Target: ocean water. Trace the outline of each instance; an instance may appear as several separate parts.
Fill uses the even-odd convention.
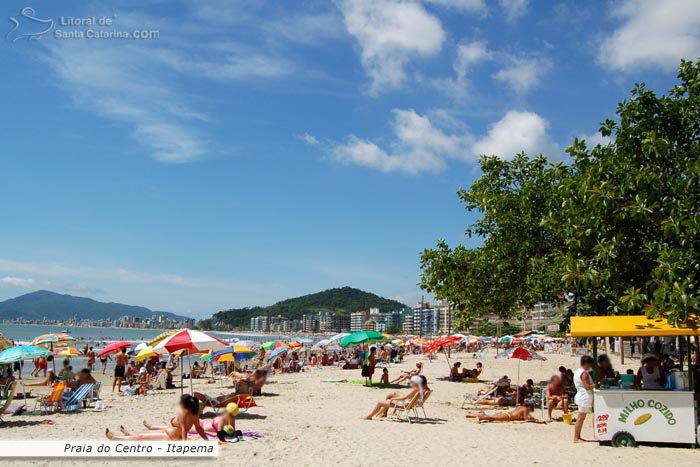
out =
[[[79,348],[86,344],[123,340],[136,343],[147,342],[165,331],[163,330],[119,328],[81,327],[50,325],[32,325],[0,324],[0,334],[18,343],[28,343],[40,335],[48,333],[56,333],[68,331],[77,341],[73,345]],[[214,333],[212,335],[225,340],[234,338],[258,341],[276,340],[282,338],[282,336],[255,334]]]

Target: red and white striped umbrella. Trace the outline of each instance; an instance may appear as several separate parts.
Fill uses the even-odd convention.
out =
[[[217,338],[200,331],[184,329],[164,339],[153,348],[155,352],[160,354],[171,353],[183,350],[190,354],[206,353],[212,351],[217,351],[226,349],[229,344]]]
[[[108,355],[119,352],[124,348],[128,348],[132,347],[132,343],[125,341],[118,341],[104,347],[97,355],[97,357],[101,358]]]

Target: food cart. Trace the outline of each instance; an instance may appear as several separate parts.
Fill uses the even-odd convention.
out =
[[[637,390],[617,388],[594,388],[594,431],[597,441],[615,446],[634,446],[638,442],[661,443],[680,443],[695,446],[699,435],[692,371],[688,371],[689,379],[687,386],[679,384],[677,390]],[[689,357],[691,353],[689,337],[699,334],[698,321],[694,316],[676,328],[663,319],[649,319],[644,316],[602,316],[600,317],[571,317],[571,336],[577,338],[592,338],[593,357],[597,364],[597,338],[612,337],[678,337],[687,344]],[[597,381],[597,365],[594,369],[594,380]]]

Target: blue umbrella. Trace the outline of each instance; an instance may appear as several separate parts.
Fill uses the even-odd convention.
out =
[[[21,346],[16,346],[8,348],[0,353],[0,364],[7,364],[25,360],[29,360],[42,357],[47,357],[53,354],[51,350],[41,347],[29,345],[25,345]]]
[[[290,347],[286,346],[282,346],[275,349],[271,352],[271,353],[268,358],[268,361],[272,362],[273,361],[281,355],[289,351]]]

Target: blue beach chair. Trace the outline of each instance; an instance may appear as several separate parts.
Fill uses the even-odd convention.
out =
[[[85,384],[80,386],[77,390],[70,394],[67,399],[66,399],[61,402],[61,410],[64,412],[69,412],[78,411],[83,408],[83,400],[87,400],[92,394],[94,388],[94,384]]]

